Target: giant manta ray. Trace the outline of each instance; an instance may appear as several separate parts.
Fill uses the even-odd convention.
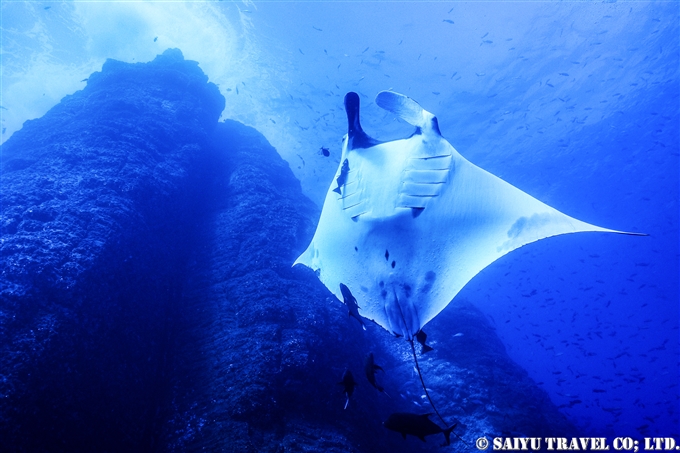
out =
[[[504,255],[524,245],[547,237],[576,232],[605,232],[631,234],[595,226],[565,215],[468,161],[441,135],[436,117],[410,98],[392,91],[381,91],[376,98],[376,104],[416,127],[416,133],[405,139],[383,142],[370,138],[362,129],[360,122],[360,102],[357,94],[350,92],[344,97],[348,121],[348,132],[344,139],[341,163],[328,191],[315,234],[308,248],[295,262],[311,268],[330,291],[350,306],[350,313],[358,308],[359,314],[375,322],[390,332],[412,341],[426,324],[445,308],[461,289],[484,268]]]

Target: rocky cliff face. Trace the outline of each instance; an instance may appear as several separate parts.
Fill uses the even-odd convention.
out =
[[[178,50],[168,51],[148,64],[127,64],[111,60],[89,78],[86,89],[64,99],[41,119],[28,122],[2,146],[2,186],[0,316],[0,436],[21,450],[124,450],[136,446],[150,447],[156,427],[158,408],[163,404],[164,358],[167,352],[168,319],[181,291],[182,270],[197,202],[206,145],[225,102],[195,63],[185,61]]]
[[[335,452],[422,451],[436,449],[444,437],[422,442],[385,430],[380,424],[392,411],[432,412],[424,400],[407,343],[370,324],[365,332],[309,270],[289,267],[311,237],[319,210],[306,199],[286,163],[257,131],[232,121],[216,123],[225,100],[197,67],[174,49],[143,65],[107,61],[100,73],[92,74],[85,89],[66,98],[43,118],[29,122],[3,146],[0,309],[0,435],[9,451],[223,451],[246,452],[323,451]],[[453,303],[433,324],[429,335],[437,341],[436,350],[421,358],[421,367],[436,404],[448,423],[461,422],[455,431],[471,444],[477,436],[573,434],[573,428],[517,366],[510,361],[485,318],[468,303]],[[370,351],[386,371],[378,375],[389,397],[370,386],[363,373],[363,360]],[[351,369],[359,384],[347,409],[339,382],[345,369]]]

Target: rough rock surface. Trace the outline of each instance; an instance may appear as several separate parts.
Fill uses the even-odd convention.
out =
[[[87,88],[65,99],[43,118],[29,122],[3,146],[0,281],[0,438],[8,451],[334,452],[425,451],[438,450],[444,436],[430,436],[427,443],[386,430],[381,423],[394,411],[431,412],[415,372],[409,344],[368,322],[365,332],[309,270],[290,266],[312,235],[319,210],[305,197],[287,164],[257,131],[233,121],[216,123],[224,101],[197,66],[174,49],[146,64],[133,65],[110,61],[89,79]],[[427,386],[446,424],[459,423],[454,432],[471,444],[481,435],[574,435],[574,429],[519,367],[512,363],[484,316],[468,303],[457,300],[427,328],[436,350],[418,358]],[[364,357],[371,351],[385,371],[377,374],[387,394],[378,392],[364,377]],[[345,369],[351,369],[358,384],[347,409],[339,381]]]
[[[194,62],[185,61],[179,50],[169,50],[148,64],[128,64],[111,60],[89,78],[86,88],[62,100],[42,118],[29,121],[2,146],[1,190],[2,196],[0,260],[0,438],[18,451],[66,450],[99,451],[150,448],[158,419],[156,412],[164,400],[162,384],[167,341],[167,319],[180,290],[186,232],[193,227],[191,220],[201,171],[205,146],[225,101]]]

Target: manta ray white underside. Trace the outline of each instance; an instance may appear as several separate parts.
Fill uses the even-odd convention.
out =
[[[366,135],[359,124],[359,96],[351,92],[344,98],[350,128],[344,140],[340,166],[328,191],[316,232],[308,248],[294,263],[307,266],[316,272],[320,280],[342,301],[341,283],[347,286],[357,300],[360,315],[373,321],[393,333],[411,340],[423,326],[443,310],[463,287],[484,268],[507,253],[529,243],[552,236],[586,231],[624,233],[585,223],[562,213],[466,160],[440,133],[436,117],[411,99],[398,93],[383,91],[376,96],[376,103],[416,127],[416,133],[409,138],[381,143]]]

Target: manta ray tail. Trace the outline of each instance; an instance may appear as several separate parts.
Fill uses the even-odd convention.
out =
[[[432,400],[426,387],[424,381],[418,362],[413,339],[408,340],[411,347],[412,353],[414,358],[416,369],[420,378],[421,383],[428,400],[434,411],[444,425],[446,425],[445,421],[438,411]],[[458,425],[455,422],[452,426],[444,430],[443,431],[446,441],[445,445],[450,445],[450,434],[452,433],[462,442],[469,447],[471,446],[452,430]]]
[[[423,389],[428,400],[434,411],[441,421],[446,425],[446,423],[443,418],[438,411],[431,398],[425,384],[420,367],[418,362],[416,353],[413,339],[409,339],[408,341],[411,347],[412,352],[415,363],[416,369],[420,379]]]

